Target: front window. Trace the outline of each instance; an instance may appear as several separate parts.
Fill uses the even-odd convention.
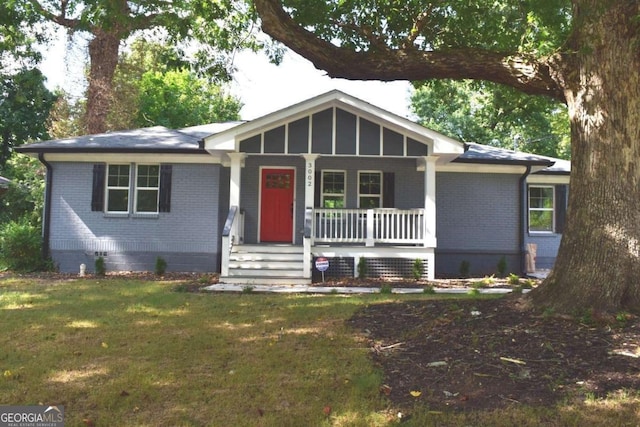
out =
[[[359,192],[358,199],[359,207],[363,209],[378,208],[382,205],[382,172],[359,172]]]
[[[345,207],[345,171],[322,171],[322,208],[328,208],[337,209]]]
[[[529,186],[529,232],[554,232],[554,186]]]
[[[107,212],[128,212],[129,206],[130,171],[130,165],[115,165],[113,164],[108,166],[107,189],[106,195],[107,201]]]
[[[136,194],[136,212],[147,213],[158,213],[159,181],[159,165],[137,165]]]

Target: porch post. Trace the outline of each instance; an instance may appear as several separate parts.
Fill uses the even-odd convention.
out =
[[[305,216],[309,211],[313,212],[315,196],[315,162],[319,155],[315,154],[305,154],[301,156],[305,159],[304,175],[305,195],[304,205],[305,207]],[[307,279],[311,279],[312,275],[312,259],[311,248],[314,236],[313,227],[313,215],[310,222],[305,219],[305,229],[307,225],[307,221],[311,223],[311,232],[309,233],[305,232],[303,239],[303,278]]]
[[[424,176],[425,181],[424,206],[425,210],[424,221],[424,240],[423,245],[426,247],[436,247],[436,165],[437,157],[433,156],[424,156],[425,165]]]

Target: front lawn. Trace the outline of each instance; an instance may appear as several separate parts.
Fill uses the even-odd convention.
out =
[[[433,385],[418,381],[401,394],[415,402],[414,406],[399,405],[396,398],[412,369],[423,376],[426,365],[421,363],[434,349],[413,354],[408,346],[414,339],[435,337],[426,322],[411,326],[418,311],[403,308],[405,303],[454,297],[437,295],[267,295],[253,293],[219,294],[183,292],[193,288],[173,282],[149,281],[119,278],[54,280],[0,277],[0,404],[23,405],[65,405],[66,426],[324,426],[454,425],[588,425],[607,418],[619,425],[636,425],[640,419],[638,394],[631,392],[604,399],[587,396],[582,403],[573,400],[553,406],[533,407],[517,403],[496,410],[450,411],[427,406]],[[377,359],[405,354],[406,365],[372,362],[372,348]],[[464,367],[464,355],[474,354],[471,348],[460,344],[460,353],[451,362]],[[451,324],[444,315],[436,315],[438,329]],[[376,337],[386,331],[391,333],[387,343]],[[400,380],[392,389],[386,387],[393,376]],[[435,304],[423,304],[431,312]],[[476,368],[472,373],[489,374]]]

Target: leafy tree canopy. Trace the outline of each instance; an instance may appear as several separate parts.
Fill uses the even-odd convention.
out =
[[[40,139],[47,139],[46,124],[47,117],[56,97],[44,85],[44,77],[38,69],[26,69],[13,75],[0,75],[0,137],[1,141],[0,152],[0,168],[8,160],[12,152],[12,148],[31,140]]]
[[[431,80],[420,84],[411,99],[412,109],[424,126],[465,142],[475,142],[555,157],[569,158],[570,152],[569,123],[565,105],[546,97],[535,97],[527,96],[508,87],[488,82],[465,80],[461,81],[439,80]]]

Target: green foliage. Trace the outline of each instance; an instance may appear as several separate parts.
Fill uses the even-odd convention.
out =
[[[459,271],[461,278],[465,278],[469,277],[470,273],[470,262],[467,260],[463,260],[460,264]]]
[[[380,293],[383,294],[392,294],[392,289],[393,289],[391,285],[384,283],[386,284],[382,284],[380,288]]]
[[[247,285],[242,288],[242,293],[245,294],[250,294],[254,292],[255,288],[256,287],[249,285]]]
[[[412,109],[424,126],[466,142],[476,142],[499,147],[555,157],[568,158],[570,154],[570,136],[567,110],[564,105],[550,98],[528,96],[512,88],[488,82],[465,80],[461,81],[443,80],[433,80],[426,82],[421,82],[411,99]]]
[[[368,269],[366,259],[365,257],[360,257],[357,266],[357,270],[358,278],[361,279],[365,279],[367,276],[367,271]]]
[[[167,266],[167,261],[163,258],[158,256],[156,259],[155,265],[155,269],[154,271],[157,276],[161,276],[165,274]]]
[[[40,224],[44,201],[45,175],[45,168],[37,159],[21,155],[14,155],[0,171],[0,175],[11,180],[9,187],[5,193],[0,196],[0,225],[12,221],[16,218],[21,218],[35,226],[39,226]]]
[[[423,259],[417,258],[414,262],[412,268],[412,273],[413,277],[416,281],[421,279],[424,273],[424,264],[422,260]]]
[[[104,257],[100,256],[95,261],[95,275],[101,277],[105,276],[106,274],[106,268],[105,261]]]
[[[138,127],[160,125],[170,128],[178,128],[222,121],[238,120],[241,103],[235,98],[224,93],[220,88],[185,70],[179,71],[167,71],[163,73],[150,71],[143,74],[139,86],[139,109],[135,122]]]
[[[498,262],[497,264],[497,268],[498,276],[501,277],[505,277],[507,272],[508,264],[505,256],[502,256]]]
[[[14,74],[0,74],[0,169],[4,165],[11,155],[12,149],[30,140],[47,138],[46,121],[56,97],[44,85],[45,78],[38,69],[24,69]]]
[[[423,288],[423,293],[425,294],[432,295],[436,293],[436,292],[433,286],[432,285],[428,285]]]
[[[513,273],[510,273],[508,277],[508,282],[509,284],[514,286],[519,285],[520,281],[520,280],[519,276]]]
[[[10,270],[24,272],[42,270],[45,266],[41,254],[41,230],[24,219],[22,220],[9,222],[0,227],[0,265]]]

